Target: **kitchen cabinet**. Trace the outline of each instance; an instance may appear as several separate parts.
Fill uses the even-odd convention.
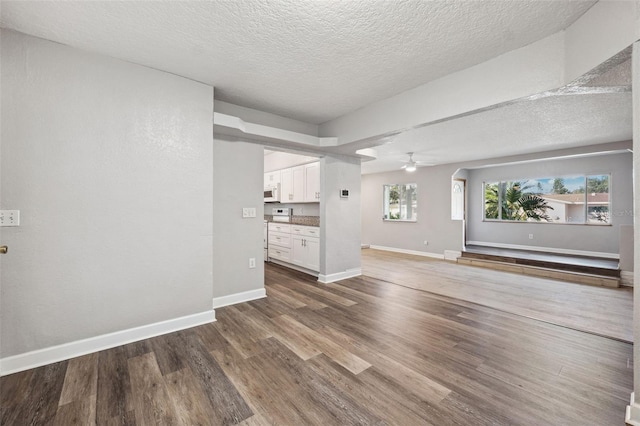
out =
[[[281,172],[279,169],[278,171],[274,171],[265,173],[264,176],[264,187],[272,187],[276,185],[281,182]]]
[[[296,225],[269,223],[268,252],[270,260],[276,260],[298,266],[307,270],[315,272],[319,271],[320,244],[319,231],[319,227]]]
[[[305,202],[320,202],[320,171],[319,162],[315,162],[303,166],[304,168],[304,198]]]
[[[316,272],[319,272],[319,238],[313,237],[295,235],[291,237],[292,246],[290,254],[291,263]]]
[[[291,262],[291,241],[290,224],[268,223],[268,255],[270,260],[273,259],[285,262]]]
[[[293,193],[292,202],[297,203],[306,202],[304,191],[305,185],[304,178],[305,174],[304,169],[305,166],[297,166],[292,168],[293,186]]]
[[[319,228],[315,227],[296,225],[291,225],[291,263],[316,272],[319,271]]]
[[[279,171],[279,176],[281,187],[281,203],[295,203],[320,202],[320,173],[319,162],[312,163],[285,169]]]
[[[293,183],[293,170],[290,168],[281,170],[281,203],[289,203],[293,201],[293,190],[294,192]]]

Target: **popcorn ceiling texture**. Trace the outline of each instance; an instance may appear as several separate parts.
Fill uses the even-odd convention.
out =
[[[506,52],[526,45],[564,29],[588,10],[596,1],[402,1],[303,1],[293,0],[263,1],[240,1],[186,2],[3,2],[1,23],[3,27],[177,74],[215,86],[217,99],[313,123],[321,123],[450,73],[482,62]]]

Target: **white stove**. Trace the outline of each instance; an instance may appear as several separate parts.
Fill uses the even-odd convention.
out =
[[[290,222],[291,218],[292,210],[291,208],[273,208],[272,211],[273,221],[276,222]]]

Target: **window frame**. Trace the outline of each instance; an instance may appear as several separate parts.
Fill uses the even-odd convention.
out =
[[[403,183],[383,184],[382,189],[383,206],[383,211],[382,220],[385,222],[396,222],[417,223],[418,209],[418,186],[416,182],[410,182],[408,183]],[[411,219],[393,219],[387,217],[389,210],[389,203],[387,202],[386,189],[387,187],[391,187],[394,186],[401,186],[405,191],[408,186],[414,186],[414,194],[416,206],[415,211],[415,217]],[[401,205],[403,204],[399,203],[400,211],[402,211]],[[403,197],[401,195],[398,200],[401,201]]]

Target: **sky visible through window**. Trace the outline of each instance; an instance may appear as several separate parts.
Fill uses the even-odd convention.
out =
[[[554,178],[544,178],[542,179],[529,179],[524,183],[523,187],[529,186],[531,192],[535,192],[543,194],[548,194],[553,192]],[[564,185],[569,192],[573,192],[584,187],[585,181],[585,176],[576,176],[574,177],[563,177],[562,181]]]

